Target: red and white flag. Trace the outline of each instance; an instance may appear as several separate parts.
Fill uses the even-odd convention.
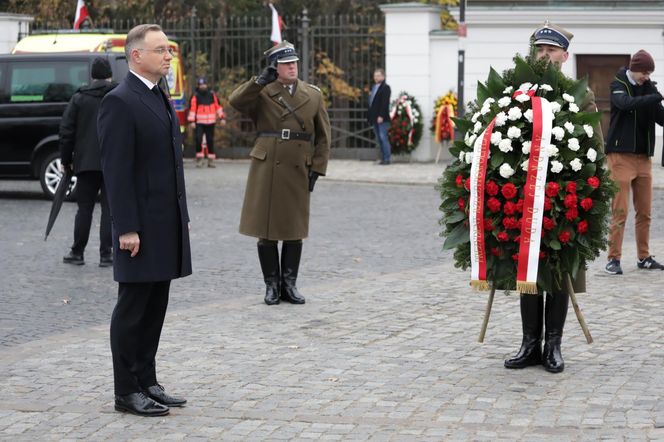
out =
[[[276,9],[272,3],[269,3],[269,6],[272,12],[272,21],[271,36],[271,40],[275,46],[276,45],[282,42],[281,32],[284,24],[282,19],[279,15]]]
[[[78,0],[77,5],[74,23],[73,25],[73,29],[80,29],[81,24],[87,19],[89,19],[89,14],[86,6],[84,0]]]

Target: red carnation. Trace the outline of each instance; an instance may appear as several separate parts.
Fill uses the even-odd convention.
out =
[[[578,209],[575,207],[568,209],[565,214],[566,219],[570,221],[572,221],[578,217]]]
[[[561,243],[565,244],[569,242],[571,238],[571,234],[569,231],[565,230],[558,235],[558,238]]]
[[[514,229],[518,228],[518,221],[513,217],[505,217],[502,222],[503,226],[507,229]]]
[[[580,203],[581,206],[585,211],[589,211],[593,206],[593,200],[590,198],[584,198]]]
[[[575,208],[577,204],[577,196],[574,194],[567,194],[564,199],[563,205],[567,208]]]
[[[496,247],[492,247],[494,248],[491,248],[491,255],[499,257],[500,255],[500,249]]]
[[[462,187],[464,182],[463,178],[461,174],[460,174],[456,176],[455,183],[457,187]]]
[[[581,234],[586,233],[588,230],[588,223],[586,220],[582,220],[584,221],[579,222],[577,226],[577,232]]]
[[[551,210],[553,206],[551,199],[552,198],[545,198],[544,201],[544,210],[547,211]]]
[[[549,197],[555,197],[557,196],[560,189],[560,187],[558,183],[554,182],[550,182],[546,184],[545,194]]]
[[[497,236],[498,241],[503,242],[505,242],[509,240],[509,236],[506,231],[502,231],[498,233]]]
[[[521,213],[523,212],[523,208],[524,200],[522,199],[520,199],[517,201],[516,208],[519,213]]]
[[[492,219],[484,219],[484,230],[487,231],[492,231],[494,228],[493,224],[491,220]]]
[[[513,215],[517,210],[517,205],[514,203],[509,201],[504,204],[503,208],[503,212],[507,215]]]
[[[466,190],[470,191],[471,181],[469,176],[465,181],[464,186]]]
[[[555,222],[550,218],[546,217],[543,217],[543,222],[542,222],[544,231],[545,230],[548,231],[552,230],[555,226]]]
[[[598,188],[600,184],[600,180],[597,177],[593,176],[587,179],[587,183],[594,189]]]
[[[490,180],[486,183],[485,187],[485,191],[488,195],[493,196],[497,195],[499,191],[499,187],[495,182]]]
[[[520,254],[516,253],[512,255],[512,260],[514,261],[518,261],[519,257],[519,255]]]
[[[488,199],[486,204],[490,211],[494,213],[500,211],[501,207],[501,202],[497,199],[493,197],[492,197]]]
[[[566,189],[565,189],[567,193],[574,194],[576,193],[577,185],[575,181],[569,181],[566,186]]]
[[[464,198],[462,197],[461,196],[458,200],[458,206],[460,210],[464,210],[465,208],[466,203]]]
[[[510,183],[506,183],[508,184],[503,185],[501,191],[502,195],[508,200],[514,198],[517,194],[517,190],[514,184]]]

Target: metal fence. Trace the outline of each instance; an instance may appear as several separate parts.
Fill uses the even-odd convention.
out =
[[[301,15],[283,17],[286,26],[282,33],[283,38],[295,44],[301,56],[301,78],[320,87],[326,95],[331,122],[333,155],[337,157],[368,159],[376,156],[372,131],[366,121],[367,98],[375,68],[384,67],[384,21],[382,15],[355,16],[343,15],[309,17],[305,9]],[[179,42],[191,92],[197,76],[205,76],[210,84],[214,84],[222,103],[227,104],[226,98],[238,84],[261,71],[265,64],[263,52],[270,47],[271,16],[233,16],[214,19],[196,16],[194,10],[191,17],[173,20],[158,21],[168,36]],[[244,156],[253,140],[254,128],[250,121],[234,112],[227,106],[229,124],[217,131],[221,156],[233,157]],[[122,33],[140,23],[155,22],[151,19],[99,21],[95,23],[96,28]],[[69,24],[63,21],[34,22],[32,32],[67,28]]]

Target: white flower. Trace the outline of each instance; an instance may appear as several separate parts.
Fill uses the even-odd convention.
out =
[[[559,112],[561,109],[561,105],[557,102],[551,102],[551,109],[554,114]]]
[[[565,128],[570,134],[574,132],[574,125],[568,121],[563,124],[563,125]]]
[[[569,106],[569,108],[570,112],[575,113],[577,113],[579,111],[579,107],[574,103],[570,103]]]
[[[507,121],[507,115],[503,112],[501,112],[496,115],[495,126],[499,127],[504,126]]]
[[[573,96],[569,95],[570,94],[563,93],[562,98],[566,101],[570,103],[574,103],[575,100]]]
[[[526,120],[531,123],[532,123],[533,117],[533,113],[532,109],[528,109],[523,115]]]
[[[521,136],[521,131],[518,127],[514,126],[510,126],[507,132],[507,136],[512,139],[517,138]]]
[[[490,97],[486,99],[485,100],[483,103],[483,107],[486,106],[490,106],[490,104],[495,103],[496,100],[493,98]]]
[[[578,158],[576,158],[570,162],[570,165],[573,171],[577,171],[581,170],[582,166],[583,166],[581,162]]]
[[[502,108],[505,107],[507,107],[511,102],[511,98],[508,96],[504,96],[498,100],[498,106]]]
[[[597,151],[592,148],[589,148],[587,152],[587,157],[591,162],[595,162],[595,161],[597,157]]]
[[[561,162],[557,161],[553,160],[555,161],[551,161],[551,172],[554,173],[558,173],[563,170],[563,165]]]
[[[465,155],[466,153],[462,151],[459,154],[459,161],[464,162],[465,160]]]
[[[465,155],[465,162],[468,164],[472,164],[473,152],[466,152]]]
[[[498,147],[501,151],[505,153],[509,152],[513,150],[512,145],[511,146],[512,140],[507,138],[503,139],[499,142]]]
[[[573,151],[577,151],[580,149],[580,145],[578,139],[576,138],[570,138],[568,141],[568,148]]]
[[[473,132],[476,133],[477,133],[482,129],[482,125],[481,122],[477,121],[474,126],[473,128]]]
[[[500,175],[504,178],[508,178],[512,176],[515,172],[515,170],[511,168],[510,164],[504,163],[500,166],[499,171]]]
[[[478,136],[474,134],[470,135],[467,132],[465,140],[465,144],[470,147],[472,147],[477,137]]]
[[[520,102],[523,103],[530,100],[530,96],[526,95],[528,94],[522,93],[524,94],[517,95],[515,99]]]
[[[525,154],[529,154],[531,149],[531,141],[524,141],[522,144],[522,153]]]
[[[517,107],[512,107],[508,112],[508,119],[512,121],[515,121],[521,118],[522,114],[521,110]]]
[[[529,160],[526,160],[522,162],[521,167],[523,171],[527,171],[528,170],[528,166]]]
[[[485,115],[490,112],[490,106],[484,104],[480,110],[481,115]]]
[[[520,91],[525,92],[527,91],[533,86],[532,83],[527,82],[522,84],[521,84],[518,89]]]
[[[471,122],[476,123],[481,114],[479,113],[481,112],[477,112],[472,116],[471,121]]]
[[[558,155],[559,151],[559,149],[554,145],[549,145],[547,148],[547,156],[549,157],[553,157]]]
[[[546,84],[541,84],[540,87],[540,89],[547,91],[552,91],[553,89],[550,85]]]
[[[513,91],[513,87],[511,86],[509,86],[507,87],[503,90],[504,95],[505,94],[511,94]]]
[[[490,142],[494,145],[498,145],[502,139],[502,134],[499,132],[493,132],[491,136]]]
[[[589,138],[593,137],[594,133],[592,126],[588,125],[583,125],[583,128]]]
[[[552,135],[559,141],[563,139],[564,137],[565,132],[564,129],[558,126],[557,126],[553,128],[552,129]]]

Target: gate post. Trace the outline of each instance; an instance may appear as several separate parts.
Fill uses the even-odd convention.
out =
[[[301,50],[302,56],[302,81],[309,82],[310,61],[309,44],[309,31],[310,19],[307,14],[308,14],[307,8],[304,8],[302,12],[301,25],[302,46]]]

